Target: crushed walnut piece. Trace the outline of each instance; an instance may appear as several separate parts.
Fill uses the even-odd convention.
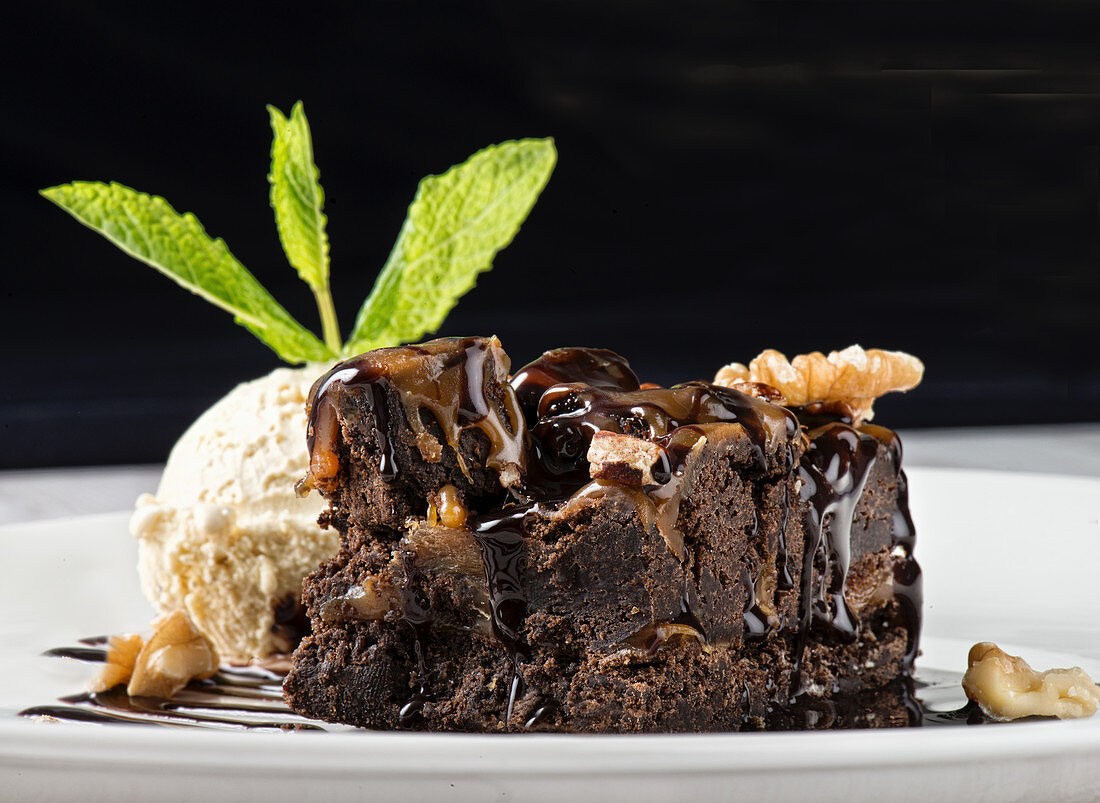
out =
[[[108,643],[107,657],[103,668],[98,675],[91,680],[87,687],[89,692],[95,693],[104,692],[120,684],[128,683],[132,675],[137,658],[143,645],[142,636],[135,634],[125,634],[110,637]]]
[[[328,623],[344,620],[351,616],[365,620],[380,620],[391,610],[399,605],[396,593],[384,579],[374,575],[369,575],[359,584],[352,585],[344,593],[326,601],[320,606],[319,613],[321,620]]]
[[[127,688],[128,695],[169,698],[194,678],[203,679],[211,677],[218,668],[219,658],[213,647],[203,634],[195,628],[184,610],[176,610],[153,621],[154,632],[137,656]]]
[[[870,420],[873,416],[872,406],[875,399],[889,392],[910,390],[922,380],[924,367],[920,360],[906,353],[873,349],[865,350],[856,345],[825,355],[820,352],[795,356],[792,360],[776,350],[765,350],[747,365],[732,363],[719,370],[714,380],[716,384],[737,389],[744,383],[760,383],[776,389],[790,406],[843,403],[852,411],[854,421]]]
[[[735,381],[727,386],[744,394],[765,400],[780,405],[786,404],[786,400],[781,391],[770,385],[761,382],[743,381]]]
[[[660,484],[659,479],[654,477],[653,470],[661,459],[662,449],[656,444],[624,434],[601,431],[593,435],[586,457],[590,468],[590,476],[594,479],[607,480],[630,486],[639,486]]]
[[[1009,655],[991,642],[980,642],[971,648],[968,658],[969,665],[962,682],[965,693],[991,719],[1005,721],[1028,716],[1056,717],[1062,719],[1091,717],[1100,705],[1100,689],[1083,670],[1077,667],[1039,672],[1034,670],[1020,657]]]
[[[196,629],[184,610],[175,610],[152,621],[153,635],[146,641],[140,635],[128,634],[110,637],[104,669],[88,683],[88,692],[97,693],[125,684],[129,695],[168,698],[180,690],[193,678],[205,679],[211,677],[219,666],[219,656],[205,636]]]

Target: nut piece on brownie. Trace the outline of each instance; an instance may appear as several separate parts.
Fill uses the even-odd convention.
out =
[[[587,452],[590,475],[593,479],[607,480],[633,487],[658,484],[658,480],[654,479],[653,469],[662,459],[663,450],[658,445],[648,441],[621,434],[601,431],[594,434]]]

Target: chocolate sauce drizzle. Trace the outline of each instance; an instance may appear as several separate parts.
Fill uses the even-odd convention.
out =
[[[578,383],[555,384],[544,391],[539,401],[537,422],[532,429],[532,437],[539,447],[538,458],[547,474],[577,487],[588,479],[586,454],[593,435],[600,431],[624,434],[653,442],[665,448],[662,438],[671,438],[677,429],[692,425],[723,422],[740,424],[748,434],[754,449],[756,468],[762,472],[767,468],[766,450],[773,429],[779,429],[778,420],[782,418],[787,437],[793,436],[799,426],[792,413],[737,391],[703,382],[688,382],[669,388],[621,391]],[[657,468],[658,476],[667,477],[684,455],[669,455]]]
[[[478,543],[484,565],[493,634],[502,645],[511,662],[511,679],[504,723],[509,727],[517,697],[522,696],[525,686],[520,667],[531,657],[531,652],[522,635],[527,611],[527,603],[521,580],[525,568],[526,550],[524,539],[526,519],[538,505],[533,503],[507,509],[491,516],[477,517],[471,522],[473,534]]]
[[[800,618],[794,657],[796,670],[792,679],[792,696],[797,696],[801,682],[800,669],[811,631],[817,629],[846,642],[856,638],[857,622],[844,597],[853,514],[869,474],[878,457],[878,444],[887,445],[886,454],[897,481],[896,503],[892,515],[892,547],[901,560],[894,563],[894,593],[908,636],[904,666],[910,671],[917,652],[920,631],[921,581],[920,569],[912,555],[915,533],[908,505],[907,482],[901,467],[901,443],[895,432],[869,424],[855,428],[845,421],[835,420],[808,431],[809,444],[800,463],[801,497],[804,504],[805,546],[801,579]],[[814,414],[813,423],[821,423],[821,414]]]
[[[543,394],[554,385],[573,383],[585,384],[598,389],[612,391],[631,391],[640,389],[640,381],[625,358],[610,350],[578,347],[552,349],[517,371],[510,381],[529,426],[533,427],[537,421],[539,403]]]
[[[888,457],[897,482],[896,503],[892,515],[892,546],[901,559],[895,563],[893,589],[908,636],[905,664],[910,669],[918,653],[923,595],[921,570],[913,555],[915,540],[915,529],[909,508],[907,476],[901,466],[903,454],[901,440],[893,431],[874,425],[865,425],[860,429],[888,445]]]
[[[854,618],[844,597],[852,519],[856,505],[877,452],[877,443],[873,437],[863,435],[847,424],[833,423],[808,432],[809,444],[799,465],[800,497],[805,506],[804,519],[805,535],[800,587],[799,621],[794,653],[791,695],[795,698],[800,692],[802,663],[812,627],[817,626],[831,631],[843,641],[852,641],[856,636]],[[818,573],[818,584],[812,582]]]
[[[88,662],[105,662],[107,659],[107,651],[99,648],[83,647],[60,647],[47,650],[42,654],[47,657],[57,657],[68,658]]]
[[[59,698],[60,705],[37,706],[18,712],[23,718],[48,717],[61,720],[101,724],[170,726],[215,729],[274,730],[326,730],[315,722],[295,713],[284,704],[282,694],[282,673],[257,667],[223,667],[209,680],[195,680],[171,699],[130,697],[122,685],[103,692],[78,694]],[[107,649],[87,647],[61,647],[47,651],[44,655],[70,658],[84,662],[99,663],[106,661]]]
[[[774,614],[770,615],[761,606],[757,589],[763,583],[764,578],[760,576],[753,577],[746,567],[742,579],[742,585],[749,590],[742,616],[744,627],[744,638],[748,641],[762,641],[775,630],[778,622]],[[751,544],[758,536],[760,523],[758,513],[754,507],[752,524],[748,535]],[[767,568],[761,565],[761,573]]]
[[[877,455],[878,443],[874,437],[843,424],[834,423],[809,432],[810,443],[799,466],[802,501],[806,503],[806,543],[802,577],[803,608],[800,617],[800,629],[806,631],[813,624],[830,630],[843,640],[850,641],[856,637],[855,618],[846,601],[844,593],[848,569],[852,522],[856,506]],[[822,567],[816,588],[812,583],[815,563]]]
[[[786,483],[782,483],[782,512],[780,526],[777,538],[777,581],[777,591],[788,591],[794,589],[794,581],[789,559],[786,536],[791,511],[790,496],[790,486]],[[795,465],[794,452],[794,446],[790,442],[785,446],[786,456],[785,465],[792,467]]]
[[[405,578],[399,588],[402,618],[412,631],[417,670],[416,689],[399,711],[398,718],[401,725],[406,726],[412,724],[423,711],[424,705],[430,701],[430,682],[426,662],[427,643],[431,632],[432,620],[423,585],[423,578],[416,564],[414,551],[405,550],[400,554]]]

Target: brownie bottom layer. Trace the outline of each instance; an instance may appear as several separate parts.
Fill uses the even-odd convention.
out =
[[[294,668],[284,683],[285,698],[296,711],[322,720],[342,722],[368,728],[438,731],[678,732],[703,732],[796,728],[893,726],[908,724],[908,715],[897,679],[904,674],[905,630],[895,624],[895,612],[888,609],[864,624],[859,640],[846,644],[811,643],[805,652],[801,676],[802,693],[794,706],[789,705],[793,648],[789,638],[775,637],[737,650],[689,641],[666,645],[654,656],[631,650],[573,655],[537,646],[521,668],[511,719],[505,722],[514,678],[510,662],[502,659],[500,644],[490,637],[466,631],[426,641],[425,677],[418,672],[411,629],[394,622],[350,622],[304,639],[296,655]]]

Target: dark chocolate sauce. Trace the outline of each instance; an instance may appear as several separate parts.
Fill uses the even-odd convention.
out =
[[[510,381],[529,426],[533,426],[537,421],[539,402],[544,392],[554,385],[569,383],[583,383],[603,390],[620,391],[638,390],[641,384],[626,359],[611,350],[579,347],[555,349],[545,352],[537,359],[518,370]]]
[[[773,632],[778,623],[774,616],[770,616],[760,605],[757,592],[757,586],[763,582],[763,578],[759,576],[753,577],[746,568],[741,579],[741,583],[748,591],[742,617],[744,628],[744,639],[751,641],[762,641]],[[753,520],[747,534],[749,543],[753,543],[759,534],[759,516],[754,506],[753,511]]]
[[[405,549],[401,554],[404,579],[399,588],[402,618],[412,631],[414,639],[414,649],[417,667],[416,689],[399,711],[399,723],[405,726],[411,725],[422,712],[424,705],[430,701],[430,682],[426,662],[427,643],[431,632],[432,620],[423,585],[423,578],[416,565],[414,552]]]
[[[817,407],[797,410],[803,424],[821,424],[807,433],[810,442],[799,467],[802,500],[807,503],[805,515],[806,542],[802,576],[802,594],[799,631],[796,646],[796,667],[800,667],[810,628],[819,628],[843,640],[855,637],[855,621],[845,601],[844,594],[853,510],[876,458],[879,442],[887,447],[885,454],[897,483],[892,521],[892,546],[898,559],[893,567],[894,594],[908,638],[904,667],[911,669],[918,650],[921,623],[922,585],[920,568],[913,556],[915,532],[908,504],[907,480],[901,468],[902,446],[897,434],[886,428],[865,424],[854,429],[844,412]],[[800,681],[797,670],[793,682],[796,692]]]
[[[855,619],[844,597],[853,515],[870,469],[876,458],[878,440],[843,423],[832,423],[808,432],[809,444],[800,463],[801,499],[805,506],[805,540],[801,579],[799,625],[794,658],[795,669],[792,693],[797,693],[801,680],[799,671],[811,628],[821,628],[846,641],[856,637]]]
[[[529,657],[529,649],[522,641],[522,632],[527,609],[527,601],[523,592],[521,578],[526,556],[524,541],[524,520],[533,508],[531,504],[504,510],[490,517],[476,518],[472,521],[472,530],[481,551],[488,592],[493,633],[511,655],[525,659]]]
[[[560,707],[558,703],[552,699],[542,698],[535,706],[533,711],[524,723],[524,729],[531,730],[550,720]]]
[[[781,591],[788,591],[794,589],[794,582],[789,560],[786,538],[786,532],[789,521],[791,507],[790,500],[790,487],[787,482],[782,482],[782,511],[780,527],[777,540],[777,589]],[[788,443],[787,450],[787,465],[793,466],[793,447]]]
[[[703,382],[690,382],[667,388],[627,391],[615,391],[578,383],[569,383],[550,386],[541,396],[538,407],[538,420],[531,432],[540,447],[539,456],[550,474],[558,476],[578,476],[581,482],[587,480],[586,454],[593,435],[601,431],[625,434],[662,445],[660,439],[670,436],[677,429],[688,425],[723,422],[742,424],[755,448],[756,465],[761,472],[767,468],[766,448],[769,436],[765,415],[786,416],[787,435],[792,436],[797,432],[798,423],[793,414],[737,391]]]
[[[107,650],[102,648],[82,647],[60,647],[47,650],[43,654],[48,657],[60,657],[67,658],[89,662],[106,662],[107,658]]]
[[[820,583],[811,595],[814,622],[846,638],[855,637],[854,617],[845,600],[844,593],[848,569],[852,525],[855,508],[877,455],[878,443],[874,437],[842,424],[834,424],[809,432],[810,444],[802,460],[800,477],[803,481],[803,499],[809,502],[808,514],[812,540],[815,544],[817,553],[811,560],[824,558],[824,568]]]
[[[773,617],[769,617],[761,608],[750,595],[749,599],[750,605],[742,614],[742,618],[744,626],[743,636],[746,641],[763,641],[775,630],[776,624]],[[753,586],[750,578],[746,577],[746,583],[750,590]]]
[[[896,502],[892,517],[892,544],[896,554],[902,559],[894,565],[894,595],[899,605],[902,620],[908,634],[908,640],[905,662],[907,668],[911,667],[918,651],[921,626],[921,611],[923,600],[921,570],[913,555],[915,540],[915,530],[909,507],[907,477],[901,467],[902,457],[902,444],[897,434],[885,428],[872,425],[862,425],[862,430],[888,445],[888,457],[897,482]]]
[[[910,696],[908,703],[911,714],[910,726],[927,727],[988,724],[993,722],[985,716],[977,704],[967,699],[961,684],[963,674],[951,671],[919,669],[910,677],[901,678]],[[1029,717],[1019,721],[1033,721],[1038,718]]]
[[[36,706],[19,712],[20,716],[31,718],[44,716],[69,721],[103,724],[174,726],[218,729],[277,730],[297,729],[325,730],[316,723],[291,711],[282,700],[282,673],[257,667],[223,667],[209,680],[194,680],[170,699],[130,697],[122,685],[103,692],[78,694],[60,698],[59,705]],[[44,655],[65,657],[88,662],[103,662],[107,651],[64,647],[47,651]]]
[[[517,696],[522,694],[523,681],[520,666],[530,658],[530,648],[522,638],[527,610],[527,601],[521,583],[526,560],[525,533],[525,520],[537,505],[529,504],[506,509],[487,517],[474,518],[470,523],[481,553],[488,593],[491,624],[494,636],[502,644],[511,663],[511,679],[508,702],[504,722],[509,726]]]

